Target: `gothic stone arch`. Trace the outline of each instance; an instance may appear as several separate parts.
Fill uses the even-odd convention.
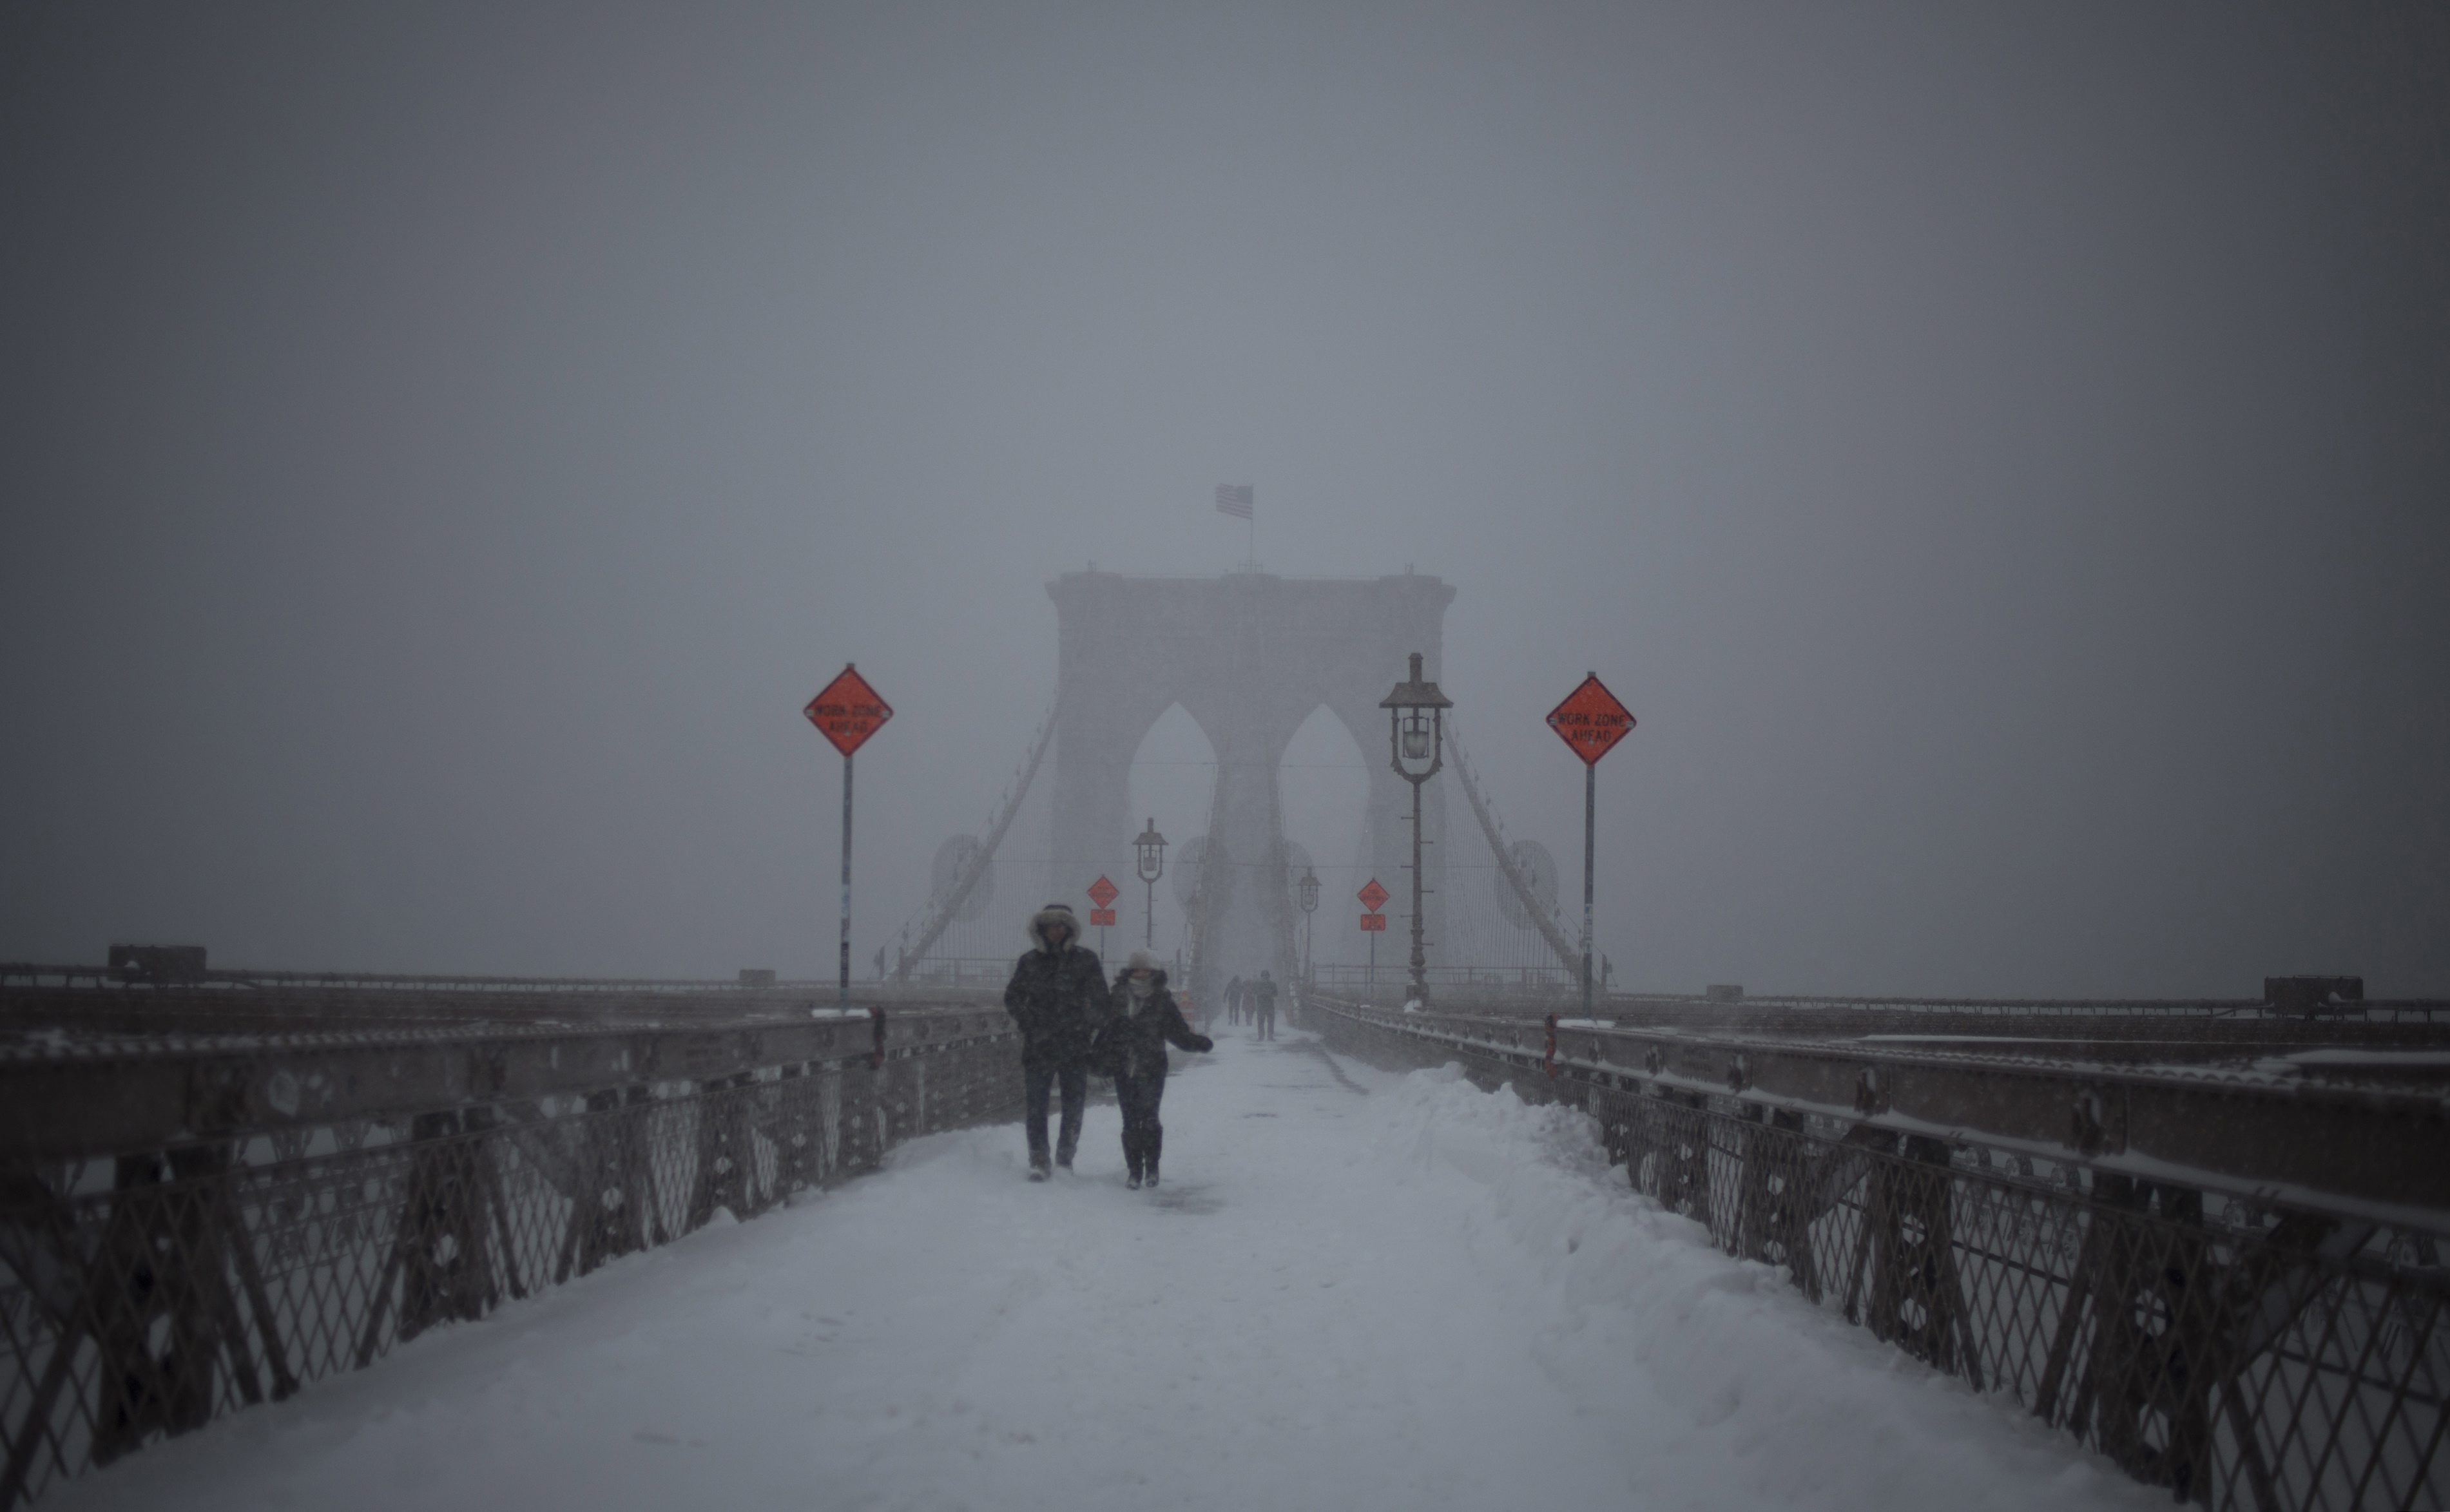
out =
[[[1101,872],[1120,878],[1132,872],[1131,840],[1144,817],[1128,812],[1128,768],[1144,734],[1171,704],[1182,703],[1217,753],[1217,788],[1209,824],[1210,844],[1248,870],[1279,853],[1278,764],[1296,727],[1322,704],[1341,719],[1371,764],[1362,861],[1398,899],[1408,900],[1410,793],[1387,765],[1387,717],[1378,703],[1406,673],[1408,653],[1421,651],[1429,678],[1441,675],[1443,614],[1455,590],[1438,578],[1410,573],[1357,580],[1293,580],[1254,572],[1215,578],[1146,578],[1093,571],[1066,573],[1049,586],[1059,617],[1059,698],[1054,760],[1052,880],[1058,895],[1077,891]],[[1285,930],[1259,887],[1222,888],[1221,915],[1207,920],[1211,968],[1235,973],[1284,968]],[[1433,782],[1424,794],[1425,921],[1433,964],[1443,934],[1444,785]],[[1321,910],[1357,905],[1331,898]]]

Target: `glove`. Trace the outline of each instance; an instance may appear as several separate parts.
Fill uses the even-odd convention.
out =
[[[1200,1052],[1208,1052],[1213,1051],[1215,1042],[1211,1037],[1204,1036],[1196,1037],[1197,1042],[1195,1048]]]

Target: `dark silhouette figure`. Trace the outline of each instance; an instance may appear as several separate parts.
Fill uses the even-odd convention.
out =
[[[1103,970],[1097,954],[1076,943],[1079,934],[1074,913],[1063,903],[1051,903],[1032,917],[1028,931],[1036,948],[1020,957],[1004,994],[1004,1006],[1021,1030],[1026,1127],[1032,1180],[1044,1180],[1050,1174],[1047,1126],[1051,1090],[1060,1083],[1062,1120],[1052,1161],[1069,1169],[1078,1145],[1085,1105],[1088,1060],[1095,1033],[1110,1013]]]
[[[1099,1071],[1114,1075],[1123,1120],[1122,1142],[1131,1188],[1157,1186],[1164,1135],[1158,1114],[1169,1068],[1166,1044],[1200,1053],[1214,1049],[1214,1040],[1192,1030],[1167,989],[1167,977],[1148,951],[1136,949],[1112,992],[1113,1012],[1100,1030],[1095,1057]]]
[[[1263,971],[1258,979],[1245,986],[1255,1032],[1254,1038],[1273,1040],[1274,1037],[1276,985],[1273,981],[1268,972]]]

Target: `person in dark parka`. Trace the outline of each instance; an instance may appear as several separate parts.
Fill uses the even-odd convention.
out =
[[[1166,1044],[1203,1053],[1214,1049],[1214,1039],[1192,1030],[1167,989],[1167,977],[1149,951],[1135,950],[1112,993],[1113,1013],[1100,1034],[1098,1050],[1100,1070],[1113,1072],[1123,1119],[1122,1145],[1129,1173],[1128,1187],[1157,1186],[1163,1137],[1158,1113],[1169,1067]]]
[[[1257,979],[1245,985],[1250,1007],[1249,1017],[1255,1028],[1254,1038],[1274,1039],[1275,999],[1276,987],[1268,972],[1263,971]]]
[[[1096,953],[1078,944],[1079,927],[1071,908],[1060,902],[1047,905],[1031,919],[1028,931],[1036,948],[1020,957],[1004,993],[1004,1006],[1021,1031],[1026,1128],[1032,1180],[1045,1180],[1050,1173],[1047,1125],[1051,1091],[1060,1083],[1062,1119],[1052,1160],[1069,1170],[1077,1148],[1085,1106],[1088,1061],[1095,1033],[1110,1013],[1102,966]]]

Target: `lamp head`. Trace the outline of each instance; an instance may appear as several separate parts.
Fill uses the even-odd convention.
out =
[[[1390,711],[1390,745],[1395,770],[1409,782],[1423,783],[1442,766],[1443,711],[1453,706],[1435,684],[1423,678],[1423,653],[1410,654],[1409,680],[1396,685],[1380,706]]]

